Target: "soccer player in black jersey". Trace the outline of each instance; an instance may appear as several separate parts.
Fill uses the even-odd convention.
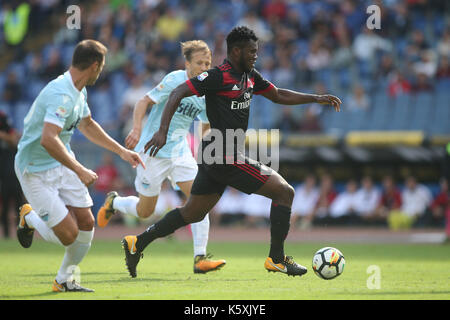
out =
[[[289,232],[291,208],[295,190],[275,171],[261,163],[247,157],[234,140],[230,141],[225,140],[227,130],[239,130],[243,132],[247,129],[251,96],[258,93],[275,103],[286,105],[296,105],[310,103],[318,103],[332,106],[336,111],[340,110],[341,99],[332,95],[320,95],[306,94],[290,90],[278,88],[265,78],[254,68],[257,58],[258,40],[253,31],[245,26],[233,28],[227,37],[227,57],[223,64],[188,80],[173,90],[166,104],[159,129],[145,146],[145,151],[150,150],[150,156],[154,156],[165,144],[170,121],[182,98],[193,95],[205,96],[207,115],[212,129],[221,132],[224,138],[222,154],[215,149],[214,163],[205,161],[201,163],[191,191],[191,195],[184,206],[170,211],[159,221],[137,236],[126,236],[122,241],[126,257],[126,263],[131,276],[136,277],[136,268],[143,251],[153,240],[169,235],[179,228],[188,224],[201,221],[219,200],[226,187],[230,186],[248,194],[255,193],[272,199],[270,215],[270,230],[271,240],[269,254],[264,264],[267,271],[280,272],[294,276],[306,273],[306,268],[294,262],[293,258],[284,255],[284,242]],[[202,142],[202,151],[207,150],[210,142],[207,136]]]

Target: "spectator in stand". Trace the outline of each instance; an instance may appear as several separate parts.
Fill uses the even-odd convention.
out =
[[[373,31],[364,26],[361,33],[356,36],[353,43],[353,52],[358,61],[360,73],[361,76],[366,76],[370,75],[374,71],[376,67],[374,64],[375,59],[375,55],[378,50],[383,51],[390,52],[392,49],[392,44],[390,40],[383,38],[378,35]]]
[[[295,227],[299,222],[302,229],[307,229],[312,225],[312,221],[313,213],[320,195],[319,191],[316,185],[316,179],[314,175],[311,174],[306,177],[304,182],[296,188],[295,195],[292,206],[291,225]]]
[[[337,195],[330,207],[330,215],[329,223],[336,225],[345,225],[352,224],[355,220],[355,216],[357,215],[356,206],[356,194],[358,186],[356,180],[350,179],[346,184],[345,190]]]
[[[423,50],[420,55],[420,60],[416,62],[413,63],[413,70],[415,74],[422,74],[426,75],[430,79],[434,77],[436,72],[437,66],[436,58],[434,53],[433,51],[429,49],[430,50]]]
[[[180,38],[181,35],[186,28],[187,22],[180,11],[173,7],[169,7],[163,15],[157,20],[156,25],[157,30],[162,39],[170,41],[175,41]]]
[[[370,176],[366,176],[361,179],[361,187],[356,193],[354,201],[355,201],[355,206],[354,208],[357,214],[356,222],[361,223],[365,225],[371,225],[376,224],[383,223],[383,220],[380,220],[378,216],[376,211],[380,200],[380,193],[374,185],[372,178]]]
[[[106,55],[105,62],[105,66],[104,68],[107,74],[118,71],[125,66],[127,62],[129,57],[125,51],[121,46],[120,40],[114,37],[113,37],[109,43],[108,51]]]
[[[276,125],[276,129],[277,128],[283,133],[290,133],[297,132],[299,129],[299,121],[293,112],[293,109],[289,107],[281,107],[281,117]]]
[[[386,222],[387,217],[389,216],[392,211],[400,210],[402,204],[402,200],[400,191],[396,188],[395,182],[392,176],[388,175],[383,178],[382,185],[382,191],[380,199],[374,217],[374,219],[379,221]]]
[[[62,74],[66,71],[66,67],[63,63],[61,59],[61,55],[59,49],[55,48],[51,50],[48,61],[43,71],[44,81],[47,82],[57,78],[58,76]]]
[[[221,198],[217,204],[210,213],[210,219],[212,216],[212,221],[217,221],[218,224],[225,225],[233,225],[237,223],[241,223],[245,218],[243,204],[245,201],[244,195],[233,188],[227,188]]]
[[[415,82],[412,87],[412,92],[414,93],[429,92],[433,91],[433,86],[431,82],[431,80],[426,74],[422,73],[418,73],[415,78]]]
[[[333,179],[330,174],[326,174],[321,177],[320,188],[320,193],[316,205],[310,218],[314,225],[323,225],[328,223],[330,212],[330,207],[335,199],[337,195],[333,183]]]
[[[390,97],[395,97],[402,94],[408,94],[412,91],[412,86],[410,82],[406,79],[403,73],[398,70],[396,70],[389,76],[388,89],[388,93]]]
[[[349,111],[357,111],[355,112],[362,111],[366,111],[368,110],[370,105],[370,101],[369,97],[366,93],[363,86],[358,84],[353,87],[353,89],[352,93],[346,100],[346,104],[348,112]]]
[[[123,139],[126,137],[131,130],[133,125],[133,114],[135,105],[141,97],[145,96],[147,92],[150,92],[151,87],[146,86],[144,82],[144,78],[145,74],[142,74],[134,76],[130,87],[128,87],[124,93],[122,106],[120,112],[119,126],[121,127],[121,135]],[[143,121],[145,124],[145,118]]]
[[[307,54],[305,62],[308,69],[313,75],[317,72],[326,68],[329,67],[331,59],[330,53],[327,47],[323,44],[319,38],[314,38],[311,42],[308,55]]]
[[[122,190],[124,187],[124,183],[120,177],[119,172],[114,162],[113,156],[108,152],[103,153],[102,162],[95,170],[97,174],[98,178],[93,187],[92,197],[94,202],[92,211],[96,213],[104,201],[107,193],[111,190]]]
[[[442,57],[445,57],[450,58],[450,27],[448,27],[443,33],[440,39],[437,44],[437,54]]]
[[[403,58],[409,61],[416,61],[420,59],[423,52],[424,51],[429,49],[430,47],[428,43],[422,30],[416,29],[417,30],[413,30],[410,34],[410,38],[407,45],[406,50],[406,56]]]
[[[273,37],[272,33],[268,28],[265,22],[259,16],[258,18],[257,12],[251,11],[246,11],[248,12],[244,15],[242,19],[241,18],[237,24],[238,25],[244,25],[248,27],[253,30],[258,38],[262,43],[271,41]]]
[[[438,81],[447,79],[447,81],[450,80],[450,65],[449,60],[450,62],[450,55],[449,57],[443,56],[439,61],[439,62],[436,73],[436,77]]]
[[[432,195],[429,189],[425,186],[417,182],[416,178],[412,176],[408,176],[405,180],[405,187],[402,193],[402,205],[399,212],[391,213],[388,219],[389,224],[391,228],[396,229],[402,228],[407,229],[413,226],[420,227],[426,226],[426,211],[431,203],[432,199]]]
[[[382,85],[383,85],[388,82],[389,77],[395,70],[395,65],[393,57],[393,55],[389,54],[383,54],[381,58],[380,63],[377,69],[375,75],[376,80],[377,78],[377,84]]]
[[[419,217],[423,215],[430,204],[432,199],[431,191],[424,185],[418,183],[415,177],[410,176],[405,179],[405,188],[402,194],[403,203],[402,207],[402,211],[411,216]]]
[[[10,236],[9,231],[10,222],[9,217],[10,210],[12,207],[16,217],[17,215],[18,209],[24,202],[22,191],[14,171],[14,157],[17,150],[17,145],[21,135],[13,128],[6,114],[0,111],[0,185],[2,209],[1,210],[1,222],[3,229],[3,235],[6,239]]]
[[[268,198],[257,194],[253,194],[247,195],[244,194],[244,201],[243,208],[245,216],[245,226],[253,228],[258,227],[266,227],[270,225],[270,212],[271,200]]]
[[[270,0],[265,4],[263,8],[262,13],[265,19],[269,21],[274,20],[281,21],[285,18],[287,14],[288,8],[285,2],[285,0]]]
[[[23,90],[22,85],[19,81],[17,74],[12,71],[8,73],[8,74],[3,93],[3,101],[5,101],[8,105],[12,112],[14,108],[14,107],[20,100],[23,93]]]
[[[429,226],[442,227],[444,226],[445,222],[446,215],[448,215],[450,210],[450,197],[448,185],[448,182],[446,178],[441,178],[440,183],[440,191],[434,198],[430,206],[430,211],[428,224]]]
[[[318,116],[313,107],[309,107],[302,111],[303,112],[302,116],[300,120],[299,131],[303,133],[320,133],[322,130],[321,124]]]

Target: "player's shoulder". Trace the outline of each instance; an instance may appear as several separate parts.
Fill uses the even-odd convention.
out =
[[[205,79],[210,78],[207,80],[216,79],[220,79],[222,76],[223,71],[218,67],[220,66],[216,66],[204,72],[203,72],[197,76],[195,78],[200,81],[204,81]]]
[[[260,71],[255,68],[254,68],[250,71],[249,75],[250,73],[250,76],[256,76],[254,75],[261,77],[262,77]]]
[[[187,76],[186,75],[186,71],[184,70],[176,70],[169,73],[163,78],[163,82],[168,83],[172,83],[177,84],[181,83],[185,81]]]
[[[41,100],[47,103],[66,104],[72,103],[74,99],[72,91],[62,77],[64,76],[59,76],[59,77],[49,82],[42,90],[40,94]],[[83,90],[83,92],[86,97],[87,92]]]

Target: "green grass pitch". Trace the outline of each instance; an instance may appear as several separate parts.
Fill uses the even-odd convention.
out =
[[[253,300],[342,299],[346,300],[359,299],[450,299],[450,247],[446,245],[351,244],[309,243],[286,243],[286,253],[293,256],[296,261],[308,267],[308,273],[302,277],[290,277],[280,274],[269,273],[262,267],[268,251],[268,243],[225,243],[211,242],[207,249],[217,258],[227,259],[227,264],[222,270],[202,275],[193,273],[192,243],[175,240],[159,240],[148,247],[138,267],[138,277],[131,280],[125,268],[123,252],[118,238],[117,241],[95,240],[89,253],[80,266],[81,284],[94,289],[96,293],[51,293],[51,285],[62,259],[64,249],[37,239],[30,249],[22,249],[16,240],[0,241],[0,299],[115,299],[200,300]],[[332,245],[343,251],[346,261],[344,273],[338,278],[327,281],[318,278],[311,269],[311,259],[316,249]],[[377,284],[373,277],[379,278],[379,288],[367,288]]]

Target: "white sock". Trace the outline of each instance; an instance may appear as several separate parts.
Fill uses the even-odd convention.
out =
[[[139,218],[137,211],[137,205],[139,201],[139,198],[135,196],[130,196],[126,197],[118,197],[114,198],[113,203],[113,208],[125,214],[131,215],[136,217]]]
[[[61,265],[56,277],[56,282],[61,283],[68,281],[72,275],[76,276],[80,276],[78,265],[86,255],[91,246],[91,244],[94,234],[94,229],[90,231],[84,231],[80,230],[76,239],[73,243],[66,247],[66,251]],[[80,279],[74,279],[78,282],[80,282]]]
[[[59,239],[54,233],[52,229],[48,227],[46,223],[36,214],[34,210],[32,210],[25,216],[25,220],[28,226],[29,226],[37,230],[44,240],[57,244],[62,245],[61,241]]]
[[[199,222],[191,224],[191,227],[193,239],[194,253],[194,257],[198,255],[206,255],[206,251],[208,240],[210,223],[209,218],[209,214],[207,214],[203,220]]]

